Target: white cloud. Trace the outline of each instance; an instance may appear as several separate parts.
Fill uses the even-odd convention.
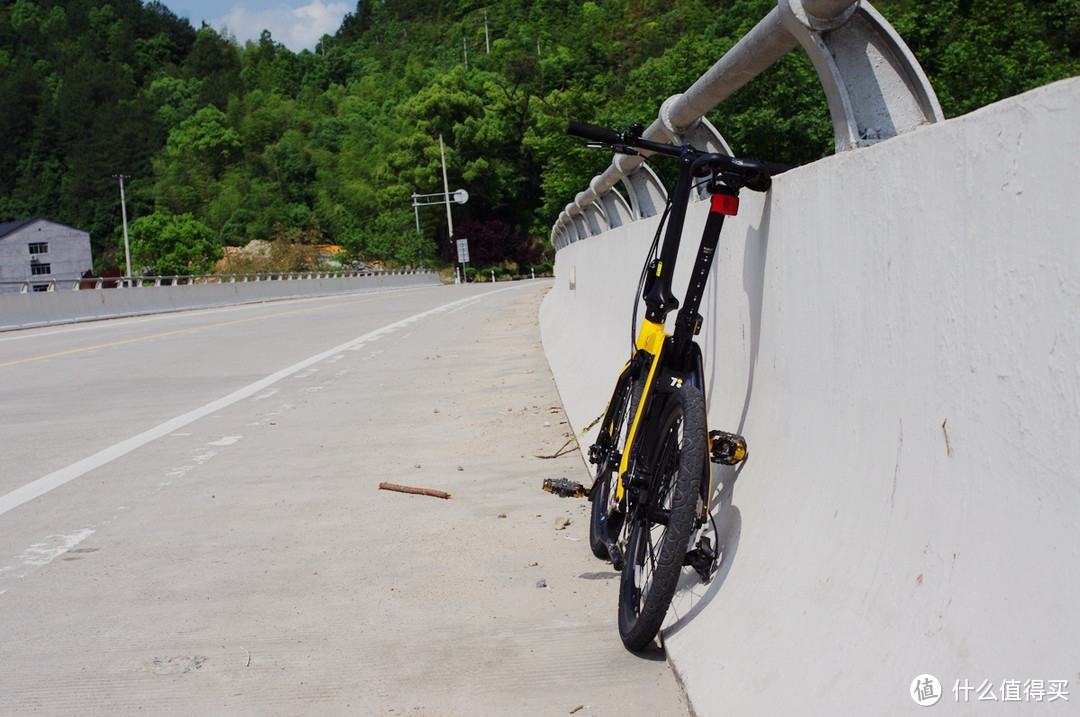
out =
[[[324,3],[320,0],[315,0],[303,6],[292,8],[282,5],[267,9],[249,10],[245,5],[234,5],[227,14],[209,23],[216,28],[224,28],[234,35],[241,44],[248,40],[257,41],[263,29],[269,29],[273,39],[295,52],[305,49],[313,49],[324,34],[333,34],[340,26],[342,19],[353,7],[347,2]]]

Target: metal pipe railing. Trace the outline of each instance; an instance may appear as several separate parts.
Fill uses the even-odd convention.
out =
[[[188,285],[236,283],[268,281],[295,281],[316,279],[343,278],[382,275],[390,276],[433,273],[427,269],[404,269],[400,270],[375,270],[296,272],[271,272],[239,274],[183,275],[116,277],[56,278],[40,277],[14,281],[0,281],[0,293],[18,293],[89,290],[111,288],[135,288]]]
[[[693,125],[716,106],[797,46],[797,41],[783,29],[778,8],[774,9],[683,94],[674,96],[662,106],[659,117],[644,132],[643,136],[651,141],[665,142]],[[643,149],[638,156],[616,155],[610,167],[590,183],[593,196],[587,197],[587,201],[594,201],[640,167],[651,153]]]
[[[779,0],[775,7],[687,90],[664,101],[657,118],[643,133],[652,141],[687,141],[688,137],[697,146],[709,145],[709,151],[728,151],[726,142],[705,118],[706,114],[800,44],[813,60],[831,109],[837,151],[873,143],[943,118],[937,99],[916,60],[889,24],[867,2],[847,0]],[[603,200],[621,181],[631,196],[630,206],[653,206],[653,202],[642,202],[634,195],[643,187],[655,194],[655,183],[627,181],[643,168],[648,152],[637,156],[616,155],[608,169],[594,178],[561,214],[551,232],[555,250],[595,232],[590,227],[600,227],[600,232],[622,223],[621,217],[612,222],[604,208],[613,204]]]

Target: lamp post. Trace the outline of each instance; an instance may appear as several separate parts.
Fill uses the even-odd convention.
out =
[[[450,207],[450,203],[465,204],[469,198],[468,192],[463,189],[458,189],[452,195],[446,191],[428,194],[412,193],[412,197],[416,224],[417,234],[421,234],[418,207],[445,204],[447,209],[448,225],[452,237],[453,228]],[[459,251],[458,262],[468,262],[467,254],[463,259]],[[459,283],[459,277],[455,266],[455,283]],[[459,240],[459,247],[461,242],[466,240]]]
[[[130,178],[131,175],[116,174],[112,177],[120,179],[119,180],[122,216],[123,233],[124,239],[126,266],[126,278],[132,277],[132,270],[130,248],[127,223],[126,208],[126,203],[124,189],[124,178]]]
[[[451,209],[451,203],[465,204],[469,198],[468,192],[463,189],[456,190],[453,194],[449,193],[445,153],[442,135],[440,134],[439,139],[444,189],[441,193],[424,194],[412,193],[414,212],[416,216],[416,226],[418,235],[420,230],[418,207],[445,203],[446,209],[448,230],[450,239],[453,243],[454,230]],[[455,283],[460,283],[457,267],[455,265]],[[463,260],[459,255],[458,262],[463,263],[468,261],[467,256]],[[430,199],[434,197],[441,197],[441,199]]]

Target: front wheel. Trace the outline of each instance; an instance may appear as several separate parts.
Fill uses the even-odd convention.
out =
[[[641,437],[653,470],[647,492],[628,520],[632,520],[620,585],[618,620],[620,635],[626,647],[633,651],[641,650],[651,643],[659,631],[675,591],[694,526],[700,489],[708,449],[704,397],[699,389],[686,385],[669,396],[656,435]]]

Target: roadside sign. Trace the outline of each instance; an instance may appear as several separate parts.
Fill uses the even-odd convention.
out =
[[[457,253],[459,262],[463,263],[469,263],[469,254],[468,239],[460,239],[456,241],[457,245]]]

